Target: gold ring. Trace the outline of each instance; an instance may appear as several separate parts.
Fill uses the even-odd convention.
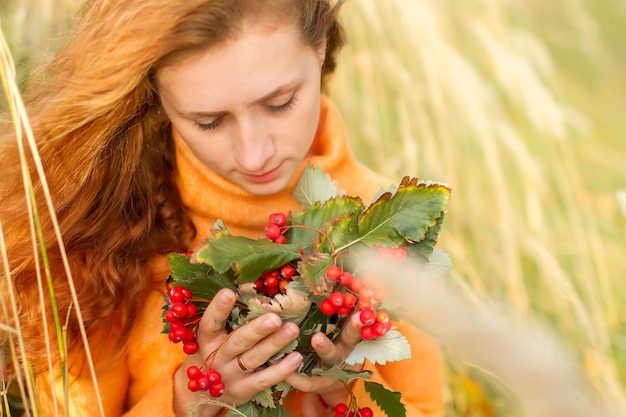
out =
[[[238,355],[237,358],[237,363],[241,370],[245,372],[252,372],[252,370],[247,368],[244,363],[242,357],[242,355]]]

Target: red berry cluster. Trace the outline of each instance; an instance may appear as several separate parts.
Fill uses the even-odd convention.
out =
[[[171,281],[168,281],[167,288],[168,288],[169,308],[164,314],[164,318],[169,324],[169,340],[174,343],[182,343],[184,352],[190,355],[197,353],[200,348],[196,340],[194,329],[197,324],[199,319],[196,304],[193,303],[193,294],[189,289],[181,286],[177,286],[170,288]],[[221,374],[217,371],[210,367],[204,372],[196,366],[190,366],[186,372],[189,379],[188,384],[188,389],[193,392],[200,391],[209,391],[209,394],[214,397],[220,397],[224,390],[225,386],[221,379]]]
[[[287,222],[287,218],[285,214],[280,212],[270,214],[268,218],[268,222],[264,230],[265,236],[270,240],[275,243],[282,244],[286,243],[286,239],[283,234],[286,229],[285,228]]]
[[[296,273],[296,269],[290,264],[286,264],[279,268],[264,273],[255,281],[254,286],[255,290],[259,293],[266,296],[272,297],[280,293],[285,294],[287,285],[292,281]]]
[[[360,313],[360,319],[362,324],[361,335],[364,340],[371,340],[385,335],[393,327],[387,311],[377,311],[377,307],[384,298],[384,294],[381,290],[373,288],[367,284],[367,277],[357,278],[352,273],[343,270],[338,265],[332,264],[325,270],[325,276],[333,285],[335,289],[329,296],[320,303],[320,311],[327,315],[347,316],[357,309]],[[381,256],[401,262],[408,256],[405,248],[382,248],[380,252]]]
[[[208,391],[212,397],[219,397],[224,393],[225,385],[221,378],[221,374],[212,368],[208,368],[204,373],[198,366],[191,366],[187,369],[186,373],[189,379],[188,384],[188,389],[193,392],[200,391]]]
[[[195,339],[195,333],[192,328],[197,321],[197,307],[192,301],[192,292],[188,289],[181,286],[176,286],[169,291],[170,308],[164,314],[164,318],[169,324],[169,340],[174,343],[182,343],[184,352],[188,354],[195,354],[198,350],[198,344]]]
[[[335,417],[373,417],[374,414],[372,409],[368,407],[359,408],[351,407],[344,403],[340,403],[331,409],[335,412]]]

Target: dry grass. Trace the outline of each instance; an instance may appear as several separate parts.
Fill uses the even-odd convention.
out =
[[[539,320],[557,336],[565,356],[571,353],[584,371],[600,400],[626,406],[626,286],[621,279],[626,267],[626,210],[624,206],[626,141],[620,138],[626,105],[617,88],[625,81],[619,70],[626,64],[626,38],[619,34],[626,15],[626,6],[607,0],[567,0],[556,2],[511,0],[505,1],[360,0],[348,2],[343,14],[350,40],[331,85],[331,94],[345,116],[359,159],[395,179],[407,173],[448,183],[453,189],[453,197],[442,235],[442,245],[456,263],[448,285],[479,311],[506,311],[511,332],[502,332],[500,342],[524,332],[526,326]],[[26,78],[32,63],[49,53],[51,34],[64,26],[75,9],[73,0],[38,0],[27,6],[16,1],[0,4],[2,27],[18,64],[18,77]],[[463,346],[448,344],[449,416],[515,415],[514,395],[500,376],[477,364],[474,356],[462,356]],[[485,335],[454,342],[484,346]]]

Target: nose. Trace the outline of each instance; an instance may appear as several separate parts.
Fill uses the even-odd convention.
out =
[[[235,159],[244,172],[253,174],[258,173],[263,173],[265,170],[274,168],[267,165],[275,151],[273,140],[269,130],[267,126],[259,120],[251,118],[238,121],[237,137],[235,139]]]

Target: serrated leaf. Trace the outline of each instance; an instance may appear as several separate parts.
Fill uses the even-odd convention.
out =
[[[389,417],[406,417],[406,409],[404,405],[401,401],[401,393],[395,391],[391,391],[387,389],[381,384],[369,381],[365,381],[364,384],[365,391],[369,393],[371,398],[381,409]]]
[[[259,392],[253,397],[251,401],[259,405],[264,408],[275,408],[276,406],[274,402],[272,394],[272,390],[268,388]]]
[[[328,369],[315,368],[311,372],[312,375],[318,376],[322,376],[333,379],[341,381],[349,381],[356,378],[360,379],[369,380],[372,376],[372,371],[363,371],[359,372],[345,369],[343,369],[337,366],[333,366],[332,368]]]
[[[310,252],[302,257],[301,261],[298,266],[298,272],[302,281],[303,281],[309,292],[314,295],[319,295],[328,293],[333,284],[325,277],[325,272],[329,265],[333,264],[333,259],[329,254],[321,252]]]
[[[411,349],[410,345],[402,333],[396,330],[392,329],[383,337],[371,340],[364,340],[359,342],[355,348],[346,359],[345,363],[349,365],[360,364],[367,360],[373,364],[381,364],[408,359],[411,357]]]
[[[251,401],[249,401],[236,408],[238,411],[247,417],[260,417],[261,414],[257,405]],[[225,417],[240,417],[241,414],[236,413],[231,410],[229,410]]]
[[[302,248],[305,249],[311,246],[314,240],[321,238],[323,232],[337,222],[346,217],[356,216],[362,212],[365,208],[360,199],[355,197],[340,196],[342,197],[331,198],[324,203],[316,202],[306,209],[292,215],[291,222],[294,226],[303,226],[290,228],[286,234],[287,242],[297,244]]]
[[[249,312],[245,319],[246,322],[268,313],[274,313],[280,316],[284,322],[291,322],[298,324],[305,318],[309,311],[312,303],[308,293],[291,288],[287,288],[285,294],[278,294],[274,297],[267,297],[258,294],[254,288],[254,284],[247,283],[239,286],[238,294],[240,301],[244,303],[248,308]]]
[[[266,239],[252,239],[242,236],[225,235],[220,237],[211,239],[196,251],[196,258],[200,261],[212,266],[216,271],[223,273],[232,268],[238,277],[237,282],[242,283],[253,282],[264,272],[277,268],[300,257],[297,245],[283,244],[276,244]]]
[[[192,279],[205,277],[210,269],[210,266],[202,263],[191,263],[188,257],[182,254],[176,253],[167,254],[172,278],[176,280],[192,280]]]
[[[331,198],[337,195],[337,183],[331,179],[330,175],[326,173],[318,167],[314,167],[310,164],[307,164],[292,194],[292,195],[303,207],[308,207],[316,202],[322,203]]]
[[[324,231],[324,234],[319,236],[319,242],[313,245],[313,250],[322,252],[333,253],[336,248],[345,248],[354,242],[357,242],[359,238],[358,229],[358,216],[354,214],[339,217],[334,220],[332,224],[328,225]]]
[[[236,291],[237,287],[234,283],[234,275],[224,274],[220,274],[207,265],[202,263],[192,263],[189,258],[181,254],[171,253],[168,256],[172,277],[176,285],[182,286],[191,290],[196,298],[207,300],[211,300],[220,289],[227,288]]]
[[[437,242],[439,233],[443,222],[445,218],[445,212],[440,217],[436,219],[436,224],[428,229],[425,236],[421,241],[417,242],[410,246],[407,246],[407,249],[411,248],[412,251],[417,253],[425,257],[427,257],[431,254],[434,249]]]
[[[417,183],[416,179],[405,177],[395,194],[385,193],[362,213],[359,219],[359,234],[362,241],[369,245],[382,245],[394,247],[406,242],[418,242],[424,239],[429,229],[437,225],[437,221],[442,215],[448,203],[450,190],[446,187],[438,184]]]

